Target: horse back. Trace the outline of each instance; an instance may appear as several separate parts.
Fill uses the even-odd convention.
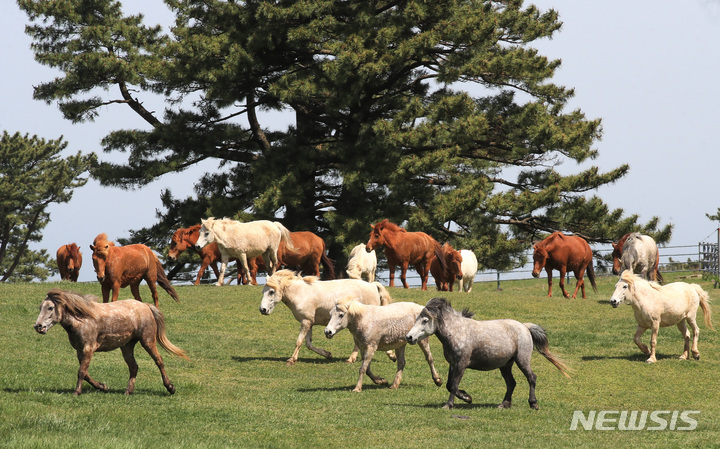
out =
[[[428,261],[434,256],[435,250],[439,244],[434,238],[423,232],[407,232],[403,233],[398,233],[392,237],[392,240],[386,237],[389,243],[393,243],[386,246],[385,254],[389,258],[393,257],[397,262],[407,261],[411,264]]]
[[[155,278],[157,270],[157,258],[150,248],[142,244],[132,244],[119,247],[114,246],[110,247],[108,255],[106,259],[106,277],[113,281],[120,281],[123,287],[142,280],[146,275],[150,275]]]

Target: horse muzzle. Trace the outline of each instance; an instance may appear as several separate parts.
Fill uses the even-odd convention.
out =
[[[260,309],[259,310],[262,315],[270,315],[272,311],[272,309],[270,308],[260,307]]]
[[[408,334],[405,338],[408,343],[411,344],[416,344],[417,342],[412,335]]]
[[[621,301],[615,299],[611,299],[610,302],[613,308],[617,308],[620,305]]]
[[[105,278],[105,276],[97,276],[97,280],[101,283],[104,282]]]
[[[324,333],[326,338],[330,339],[334,336],[334,332],[330,330],[326,329],[325,329]]]
[[[47,333],[48,328],[45,326],[41,324],[35,324],[33,327],[35,330],[37,332],[44,335],[45,334]]]
[[[532,274],[533,277],[535,278],[539,278],[540,274],[541,273],[533,271]]]

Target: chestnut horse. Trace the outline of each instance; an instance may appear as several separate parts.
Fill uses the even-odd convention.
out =
[[[380,246],[384,247],[389,269],[389,286],[394,288],[395,267],[400,264],[401,272],[401,280],[404,288],[409,288],[406,279],[406,273],[409,265],[413,265],[422,279],[422,290],[427,290],[428,277],[431,263],[440,245],[435,239],[423,232],[410,232],[386,219],[372,226],[372,230],[365,250],[369,252]],[[439,262],[444,265],[444,259]]]
[[[56,255],[57,263],[61,278],[61,280],[68,280],[73,282],[77,282],[80,269],[82,265],[82,255],[76,243],[73,243],[61,246],[57,251]]]
[[[158,295],[156,287],[156,281],[174,300],[180,302],[177,293],[170,283],[159,260],[150,248],[142,244],[134,244],[118,247],[110,240],[104,232],[95,237],[93,244],[89,246],[93,251],[92,260],[98,279],[102,287],[103,302],[108,302],[111,289],[113,302],[118,299],[120,288],[130,286],[133,296],[137,301],[142,301],[139,290],[140,283],[144,279],[147,283],[151,291],[155,306],[158,307]]]
[[[628,233],[619,239],[617,243],[612,243],[613,249],[612,253],[613,261],[612,273],[617,275],[626,270],[630,270],[647,280],[656,281],[662,284],[664,280],[659,270],[659,253],[656,242],[649,236],[638,233]]]
[[[194,284],[199,286],[202,276],[209,265],[218,278],[219,274],[217,264],[221,257],[217,243],[214,242],[198,250],[194,247],[198,238],[201,225],[197,224],[187,228],[181,228],[175,231],[171,239],[168,255],[171,260],[176,261],[180,254],[189,248],[198,254],[203,259]],[[242,275],[241,270],[238,270],[238,282],[248,283]],[[231,259],[231,261],[237,261],[237,259]]]
[[[448,291],[453,292],[453,287],[456,281],[462,281],[463,277],[462,265],[463,259],[459,251],[455,250],[449,243],[445,243],[443,246],[436,250],[435,255],[430,266],[430,270],[432,275],[435,280],[436,286],[438,291]],[[444,260],[444,270],[441,265],[441,260]]]
[[[281,241],[278,250],[278,264],[297,271],[301,271],[303,275],[314,276],[320,276],[320,272],[319,267],[322,262],[323,269],[323,280],[329,280],[334,279],[335,275],[333,262],[329,259],[325,253],[326,246],[324,240],[320,237],[313,233],[308,231],[290,232],[293,249],[288,249],[284,241]]]
[[[594,291],[597,292],[594,270],[592,260],[592,252],[588,243],[582,237],[565,235],[560,232],[555,232],[534,246],[534,252],[533,256],[534,264],[532,276],[538,278],[544,266],[548,276],[548,297],[552,297],[552,269],[559,270],[560,274],[559,284],[564,296],[569,297],[564,287],[565,274],[568,270],[572,271],[577,279],[577,285],[571,298],[575,299],[580,288],[582,289],[582,297],[586,299],[584,276],[586,270]]]

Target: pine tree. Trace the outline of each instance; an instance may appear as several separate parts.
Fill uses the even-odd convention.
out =
[[[556,11],[543,12],[518,0],[497,1],[423,0],[386,1],[286,0],[267,1],[165,0],[177,17],[171,32],[144,25],[144,16],[124,16],[119,2],[111,0],[18,1],[34,23],[28,29],[39,62],[62,70],[65,75],[36,88],[35,98],[57,103],[69,120],[90,120],[100,113],[100,105],[125,104],[149,124],[145,130],[115,130],[102,141],[106,151],[128,151],[127,164],[98,163],[91,173],[105,185],[138,186],[207,159],[217,160],[221,169],[203,177],[196,186],[197,198],[180,200],[165,192],[167,211],[153,228],[139,232],[165,239],[169,228],[197,223],[204,215],[233,216],[241,212],[255,218],[281,218],[291,230],[315,230],[327,239],[332,257],[340,260],[355,243],[367,240],[370,224],[385,218],[475,251],[483,267],[505,269],[521,263],[531,241],[554,229],[578,233],[593,241],[610,241],[632,229],[668,239],[671,227],[658,230],[656,217],[644,226],[587,192],[621,179],[630,169],[624,164],[604,174],[594,165],[569,176],[556,170],[559,164],[584,164],[598,156],[592,146],[602,135],[600,119],[588,120],[580,110],[565,111],[573,90],[550,82],[561,61],[547,59],[531,46],[533,41],[550,37],[562,27]],[[287,129],[279,129],[264,111],[284,111],[295,120]],[[165,98],[167,107],[162,115],[144,108],[144,99]],[[196,216],[187,217],[177,205],[190,205]]]

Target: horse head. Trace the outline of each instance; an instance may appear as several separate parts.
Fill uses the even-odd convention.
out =
[[[194,247],[197,241],[199,234],[200,225],[196,225],[188,228],[183,228],[176,230],[172,236],[168,252],[168,255],[171,260],[175,261],[181,253],[190,247]]]
[[[348,317],[350,304],[357,299],[351,296],[348,296],[337,301],[330,313],[330,319],[324,331],[326,338],[331,339],[336,334],[347,327],[349,319]]]
[[[533,266],[532,277],[539,278],[541,270],[545,267],[549,255],[546,249],[542,247],[538,244],[534,245],[533,262]]]
[[[631,304],[634,294],[634,281],[640,278],[630,270],[626,270],[622,272],[619,280],[616,284],[615,289],[610,300],[610,304],[615,308],[623,304]]]
[[[62,319],[62,308],[55,302],[49,294],[43,301],[40,306],[40,311],[34,327],[35,331],[41,334],[46,334],[51,327]]]
[[[369,239],[365,246],[366,252],[370,252],[381,246],[385,246],[386,242],[382,234],[382,222],[375,225],[371,225],[371,230],[370,234]]]
[[[104,282],[105,276],[106,260],[110,252],[111,247],[114,247],[114,243],[108,240],[106,233],[100,233],[94,240],[90,247],[93,252],[92,257],[94,268],[99,282]]]
[[[201,220],[201,226],[199,230],[199,234],[196,242],[195,243],[195,249],[199,251],[205,246],[210,243],[214,242],[214,235],[211,229],[215,219],[211,217],[206,220],[205,219]]]

